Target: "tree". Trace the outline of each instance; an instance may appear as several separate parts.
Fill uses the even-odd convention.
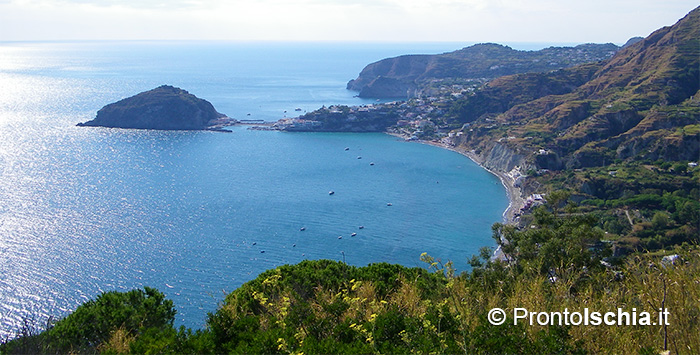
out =
[[[496,223],[493,228],[493,237],[497,242],[509,262],[514,262],[541,275],[556,275],[560,277],[577,274],[585,268],[590,269],[599,266],[599,260],[610,251],[600,241],[604,235],[602,230],[597,227],[597,219],[591,215],[580,215],[564,217],[558,217],[541,207],[535,210],[533,228],[519,230],[511,226]]]
[[[153,288],[146,287],[126,292],[120,292],[112,291],[101,294],[94,300],[89,301],[78,307],[72,314],[56,323],[54,327],[45,332],[50,344],[50,351],[62,352],[75,351],[95,351],[101,346],[106,346],[115,335],[120,335],[127,339],[133,339],[147,331],[172,329],[176,313],[172,301],[165,299],[164,294]]]

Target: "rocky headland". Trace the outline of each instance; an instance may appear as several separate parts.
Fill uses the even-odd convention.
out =
[[[483,81],[506,75],[534,72],[544,72],[571,67],[580,64],[610,59],[621,48],[613,44],[583,44],[573,47],[552,47],[536,51],[521,51],[499,44],[485,43],[471,46],[456,51],[434,55],[406,55],[384,59],[366,66],[356,79],[350,80],[347,85],[347,89],[359,92],[358,96],[368,98],[399,98],[403,99],[431,94],[435,88],[444,85],[462,85],[471,81]]]
[[[221,128],[232,124],[236,121],[217,111],[210,102],[199,98],[182,89],[168,85],[164,85],[105,106],[97,112],[95,119],[82,123],[77,126],[92,126],[137,129],[176,130],[225,130]]]

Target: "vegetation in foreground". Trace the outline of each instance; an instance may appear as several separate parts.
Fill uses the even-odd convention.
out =
[[[662,254],[635,254],[621,258],[612,258],[597,220],[592,214],[574,213],[561,217],[543,207],[534,214],[533,228],[522,230],[499,224],[494,225],[494,236],[504,252],[502,260],[490,260],[491,250],[484,248],[481,255],[471,258],[472,271],[455,275],[449,263],[444,265],[427,255],[421,256],[430,268],[408,268],[384,263],[357,267],[329,260],[308,261],[267,271],[228,295],[217,311],[209,314],[206,328],[201,330],[175,329],[173,304],[159,291],[149,288],[122,293],[108,292],[86,303],[42,332],[23,331],[25,335],[0,345],[0,353],[408,353],[573,353],[577,354],[596,353],[656,354],[667,349],[673,353],[700,353],[700,311],[697,301],[700,297],[700,248],[686,243]],[[585,308],[599,312],[635,311],[657,314],[660,307],[670,311],[668,326],[550,325],[531,325],[522,320],[514,324],[512,314],[514,307],[539,312],[584,312]],[[497,326],[488,322],[488,311],[496,307],[504,309],[509,315],[505,324]],[[662,255],[677,253],[677,259],[662,262]]]

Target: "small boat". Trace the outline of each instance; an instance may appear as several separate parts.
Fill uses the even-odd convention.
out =
[[[354,237],[358,234],[354,232],[353,232],[351,235],[351,237]]]
[[[349,151],[350,148],[349,147],[345,147],[344,151],[345,149],[345,151]]]
[[[357,159],[362,159],[362,157],[360,156],[358,156]]]
[[[258,243],[254,242],[253,241],[252,245],[256,245]]]
[[[298,112],[301,111],[303,110],[300,108],[297,108],[294,110]]]
[[[265,251],[263,250],[261,250],[260,253],[265,253]]]
[[[391,203],[387,203],[387,206],[393,206],[393,204]]]
[[[338,236],[338,239],[342,239],[342,236]]]
[[[331,190],[331,192],[330,190],[328,194],[330,195],[334,195],[335,192]]]
[[[306,227],[302,227],[301,226],[300,231],[305,231],[306,229]]]
[[[370,166],[374,166],[375,164],[376,163],[372,162],[371,161]]]
[[[359,226],[359,229],[363,229],[366,227],[363,226]]]

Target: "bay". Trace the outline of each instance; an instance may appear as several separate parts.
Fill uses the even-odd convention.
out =
[[[466,260],[482,246],[491,246],[490,225],[499,220],[508,203],[500,181],[458,153],[422,144],[407,143],[383,134],[254,132],[238,126],[229,134],[210,132],[173,132],[74,127],[76,123],[90,120],[103,105],[163,84],[176,85],[212,102],[218,110],[234,118],[274,120],[325,105],[369,103],[343,88],[368,63],[385,57],[407,53],[436,53],[458,48],[453,44],[385,44],[174,42],[51,42],[47,43],[0,43],[0,336],[11,335],[25,318],[38,320],[63,316],[100,292],[150,286],[162,291],[177,304],[177,323],[198,329],[226,294],[266,269],[307,259],[334,259],[358,266],[380,261],[420,267],[419,255],[424,251],[445,261],[453,260],[461,271],[467,268]]]

